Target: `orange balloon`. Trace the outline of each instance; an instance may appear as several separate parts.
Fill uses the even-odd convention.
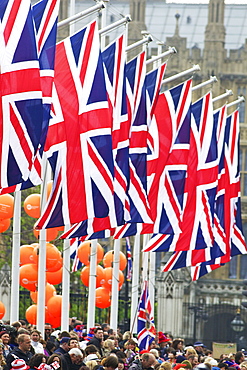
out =
[[[49,228],[47,229],[46,230],[46,241],[48,242],[53,240],[57,238],[58,234],[58,232],[57,228]],[[36,238],[39,239],[40,230],[33,229],[33,233]]]
[[[105,255],[103,259],[103,263],[104,267],[112,267],[112,265],[114,258],[114,252],[113,250],[109,250]],[[123,252],[120,251],[119,256],[119,268],[122,272],[126,267],[127,263],[127,261],[126,257]]]
[[[47,182],[47,200],[49,197],[52,189],[53,183],[53,181],[51,180]]]
[[[61,317],[62,301],[62,296],[58,295],[55,295],[48,300],[47,305],[47,309],[50,314],[55,317]]]
[[[100,287],[95,290],[95,303],[96,307],[101,308],[106,308],[110,306],[111,305],[110,294],[108,290],[102,287]]]
[[[27,264],[34,263],[33,261],[32,254],[33,256],[34,246],[32,245],[22,245],[20,248],[20,266]]]
[[[78,257],[81,262],[86,265],[89,265],[90,261],[89,262],[90,257],[91,247],[91,241],[85,241],[80,244],[80,245],[77,252]],[[97,263],[99,263],[103,258],[104,254],[104,250],[100,244],[98,242],[97,244]]]
[[[109,267],[104,269],[105,281],[101,284],[103,285],[101,286],[110,291],[112,287],[112,280],[113,268],[111,267]],[[118,281],[119,279],[118,290],[120,290],[123,284],[124,280],[124,276],[121,270],[120,272],[119,270]]]
[[[31,194],[25,199],[24,204],[24,209],[27,214],[31,217],[35,218],[39,218],[40,216],[40,209],[41,195],[36,193],[32,193],[34,194]]]
[[[50,243],[46,243],[46,270],[52,272],[59,270],[62,266],[62,259],[60,251],[58,250],[56,246]],[[32,256],[34,263],[38,264],[38,258],[39,250],[39,246],[38,246],[34,248],[34,250]]]
[[[56,290],[54,286],[48,283],[47,283],[45,287],[45,304],[47,304],[48,300],[55,295],[56,295]],[[33,303],[37,304],[38,292],[36,291],[34,292],[30,292],[30,296],[33,302]]]
[[[62,269],[63,271],[62,267],[60,270],[53,272],[48,272],[47,270],[46,275],[46,281],[51,284],[55,285],[63,283],[62,282]]]
[[[8,194],[3,194],[5,195],[0,195],[0,219],[8,219],[13,217],[14,203],[14,198],[12,195]]]
[[[104,281],[104,270],[101,265],[97,265],[96,270],[96,288],[101,287]],[[81,271],[80,277],[82,282],[85,286],[89,286],[89,280],[90,266],[85,266]]]
[[[61,326],[61,318],[60,316],[54,317],[48,310],[46,306],[45,313],[45,321],[46,323],[50,323],[52,327],[53,328],[57,328]]]
[[[6,231],[10,226],[10,219],[8,218],[6,219],[0,219],[0,233],[2,233]]]
[[[34,264],[26,264],[20,267],[20,285],[25,288],[31,291],[35,291],[37,288],[38,277],[38,273],[37,266]]]
[[[0,319],[2,319],[4,317],[5,313],[5,306],[0,300]]]
[[[36,325],[37,315],[37,305],[32,305],[27,308],[25,316],[27,321],[32,325]]]

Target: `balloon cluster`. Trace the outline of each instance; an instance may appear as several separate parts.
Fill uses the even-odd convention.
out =
[[[54,328],[60,326],[61,318],[62,296],[57,295],[54,285],[62,283],[62,273],[63,259],[60,252],[56,246],[50,243],[46,243],[46,276],[45,299],[45,322],[49,322]],[[29,323],[36,326],[37,312],[37,297],[38,275],[39,245],[37,242],[30,245],[22,245],[20,248],[20,285],[30,291],[30,296],[34,304],[29,307],[26,311],[26,318]]]
[[[112,250],[108,251],[104,256],[104,251],[101,245],[97,242],[97,263],[99,264],[102,260],[104,268],[100,265],[97,265],[96,270],[96,298],[95,303],[96,307],[102,308],[106,308],[110,306],[111,302],[111,296],[112,280],[113,270],[112,265],[114,257],[114,251]],[[86,266],[82,268],[80,276],[82,282],[85,286],[89,286],[90,259],[91,241],[85,241],[78,247],[77,255],[79,260]],[[122,271],[124,270],[127,264],[127,260],[124,253],[120,252],[118,281],[119,281],[118,287],[119,291],[122,287],[124,282],[124,275]]]
[[[2,233],[6,231],[9,228],[10,224],[10,220],[13,216],[14,206],[14,198],[12,195],[8,194],[3,194],[5,195],[0,195],[0,233]]]

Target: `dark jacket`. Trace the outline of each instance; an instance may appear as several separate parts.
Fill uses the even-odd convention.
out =
[[[88,343],[88,345],[92,344],[95,345],[99,352],[102,357],[103,355],[103,353],[101,344],[101,340],[97,338],[94,336]]]
[[[28,365],[29,361],[33,355],[32,353],[28,351],[29,352],[23,353],[25,352],[21,351],[19,347],[15,347],[8,355],[6,359],[6,365],[4,368],[4,370],[9,370],[12,368],[11,364],[14,360],[18,358],[23,359]]]

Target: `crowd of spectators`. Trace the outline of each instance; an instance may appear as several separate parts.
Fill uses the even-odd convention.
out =
[[[147,349],[139,351],[137,338],[130,332],[121,333],[119,329],[116,333],[108,324],[97,325],[87,334],[83,325],[74,323],[68,331],[53,330],[50,324],[45,324],[45,335],[43,339],[40,332],[34,326],[27,326],[25,320],[8,325],[0,324],[0,370],[35,370],[39,369],[52,370],[168,370],[247,370],[247,363],[244,351],[228,354],[222,354],[219,359],[215,359],[211,350],[206,348],[203,343],[199,342],[185,345],[182,338],[174,338],[170,335],[158,331],[155,339]]]

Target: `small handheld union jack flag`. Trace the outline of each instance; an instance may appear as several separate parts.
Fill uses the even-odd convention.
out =
[[[148,349],[151,343],[155,338],[155,334],[156,332],[154,322],[153,312],[149,296],[148,289],[148,282],[144,281],[143,291],[142,292],[139,305],[138,312],[137,331],[139,351],[146,349]]]

